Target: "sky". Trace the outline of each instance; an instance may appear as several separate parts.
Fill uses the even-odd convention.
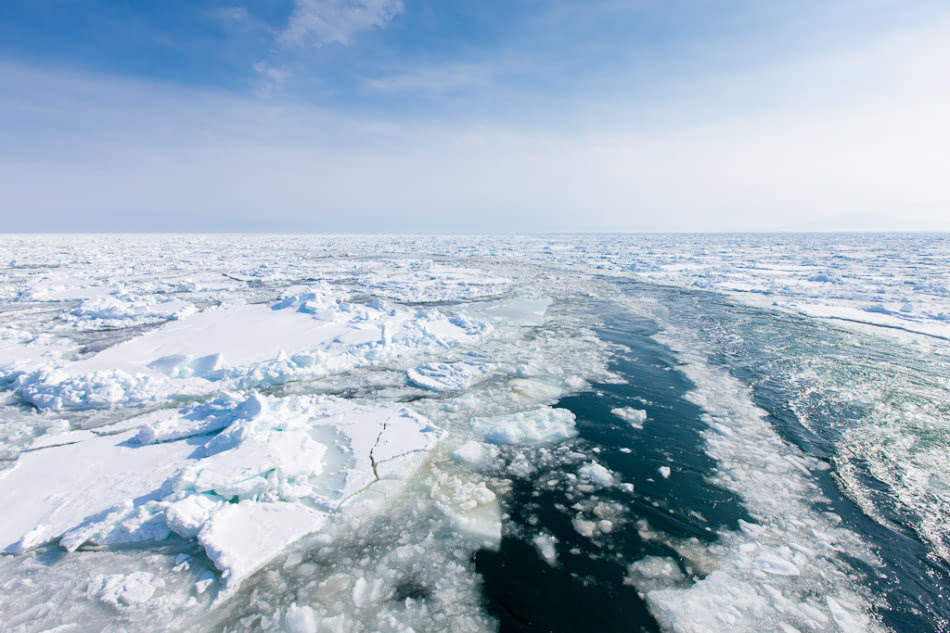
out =
[[[241,2],[199,0],[3,0],[0,4],[0,232],[60,232],[544,233],[549,232],[950,231],[950,4],[942,0],[597,0],[421,1],[413,0],[265,0]]]

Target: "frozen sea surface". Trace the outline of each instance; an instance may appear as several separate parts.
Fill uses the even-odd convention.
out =
[[[703,631],[946,631],[950,621],[950,361],[950,237],[943,235],[588,236],[542,237],[194,236],[4,236],[0,240],[0,504],[0,631]]]

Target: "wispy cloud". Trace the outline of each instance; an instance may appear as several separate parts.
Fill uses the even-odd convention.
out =
[[[292,75],[291,71],[286,68],[277,66],[273,66],[262,61],[260,61],[254,64],[253,68],[261,80],[257,90],[257,95],[265,98],[269,98],[278,93],[288,79]]]
[[[279,36],[280,41],[286,44],[297,44],[312,43],[318,45],[333,43],[349,44],[357,33],[384,26],[403,10],[402,0],[298,0],[286,28]]]
[[[426,67],[407,72],[378,77],[365,80],[364,85],[372,91],[383,93],[396,93],[405,92],[439,94],[467,88],[478,88],[490,85],[497,74],[497,69],[490,64],[454,64]]]

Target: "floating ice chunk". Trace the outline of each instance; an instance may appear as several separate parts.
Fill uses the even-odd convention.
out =
[[[669,466],[662,466],[657,469],[660,476],[665,479],[669,478],[671,474],[671,470]]]
[[[222,573],[229,591],[288,545],[304,535],[323,528],[329,516],[353,499],[373,498],[375,504],[354,504],[366,512],[378,508],[401,489],[423,456],[441,437],[442,431],[411,410],[397,405],[367,406],[327,396],[272,398],[253,394],[246,398],[225,395],[207,404],[148,414],[148,439],[155,441],[228,425],[214,436],[145,444],[131,441],[139,432],[133,429],[108,437],[98,437],[23,454],[12,468],[0,473],[0,500],[18,508],[18,512],[0,525],[0,544],[8,552],[19,552],[61,536],[60,544],[70,552],[85,542],[112,544],[162,540],[173,531],[186,538],[196,538]],[[500,518],[493,492],[484,487],[471,491],[472,508],[460,502],[459,511],[475,526],[486,523],[478,511],[494,517],[500,539]]]
[[[148,572],[139,571],[124,575],[120,574],[102,575],[96,577],[87,584],[87,595],[119,609],[144,605],[150,600],[158,588],[164,587],[165,583],[161,578],[155,578],[153,574]]]
[[[535,380],[519,378],[510,380],[508,384],[511,391],[522,399],[528,402],[555,402],[563,393],[563,389],[558,387]]]
[[[206,452],[213,450],[212,454],[187,466],[177,478],[175,484],[177,489],[189,489],[199,493],[212,493],[223,498],[253,498],[276,489],[284,482],[317,476],[322,472],[322,459],[327,447],[313,440],[306,431],[278,431],[274,430],[262,437],[247,437],[224,450],[217,451],[206,446]]]
[[[209,570],[205,570],[194,583],[196,592],[201,596],[210,586],[216,582],[215,574]]]
[[[567,409],[539,406],[529,410],[507,415],[472,419],[470,425],[473,430],[483,436],[485,441],[494,444],[529,444],[561,441],[576,435],[575,415]]]
[[[488,365],[480,363],[464,362],[456,362],[454,363],[430,363],[421,365],[407,371],[408,378],[413,383],[421,387],[435,391],[457,391],[469,387],[473,380],[488,369]]]
[[[615,408],[610,411],[615,416],[628,422],[634,428],[639,430],[643,428],[643,424],[647,418],[647,412],[644,410],[631,407],[625,407],[621,408]]]
[[[322,311],[337,309],[341,301],[333,295],[333,290],[329,285],[321,284],[314,286],[292,286],[285,289],[280,300],[270,306],[272,310],[292,309],[301,312],[311,314],[318,314]]]
[[[755,561],[756,567],[761,570],[769,574],[783,576],[796,576],[800,574],[800,569],[789,557],[781,555],[780,551],[776,550],[770,550],[759,554]],[[784,548],[789,555],[791,552],[788,548]]]
[[[702,633],[758,633],[761,629],[759,624],[774,615],[768,600],[759,594],[753,586],[717,569],[687,589],[658,589],[646,593],[647,604],[651,613],[664,630]]]
[[[228,589],[233,589],[245,578],[264,565],[289,545],[306,535],[321,529],[326,522],[328,514],[297,504],[282,502],[268,502],[242,501],[237,504],[227,504],[220,508],[203,527],[198,535],[198,539],[209,558],[222,573]]]
[[[611,486],[615,481],[613,474],[605,467],[595,461],[593,461],[580,468],[579,473],[582,477],[594,483],[604,486]]]
[[[685,581],[685,577],[676,561],[670,558],[657,556],[647,556],[629,565],[627,574],[623,579],[624,584],[635,586],[642,594],[655,589],[673,587],[681,584]]]
[[[465,306],[465,311],[477,318],[510,325],[527,326],[537,326],[543,323],[547,310],[553,301],[548,297],[525,296],[509,299],[472,303]]]
[[[456,461],[467,463],[476,466],[483,464],[487,459],[492,459],[497,455],[498,449],[493,446],[487,445],[474,441],[468,441],[452,452],[451,457]]]
[[[15,388],[25,400],[38,408],[52,410],[73,409],[105,408],[117,403],[140,404],[155,398],[157,393],[162,393],[160,382],[154,377],[142,374],[134,375],[120,369],[104,369],[77,376],[69,376],[61,370],[48,371],[43,370],[19,376],[14,383]]]
[[[284,617],[284,625],[287,633],[317,633],[317,620],[313,608],[307,605],[299,605],[293,602],[288,609]]]
[[[546,532],[542,532],[535,536],[532,541],[539,554],[549,565],[554,566],[557,562],[556,544],[558,541],[556,537]]]
[[[444,513],[451,518],[454,526],[461,532],[480,539],[486,546],[494,547],[501,541],[501,514],[496,495],[483,482],[445,473],[438,473],[434,482],[430,489],[430,496]]]
[[[154,501],[137,504],[132,500],[126,500],[121,504],[103,513],[89,517],[82,523],[65,532],[59,540],[59,546],[72,553],[87,541],[102,545],[123,545],[147,543],[161,541],[167,538],[171,533],[168,527],[160,504]]]
[[[587,538],[592,538],[598,533],[597,524],[596,522],[577,517],[577,518],[572,519],[572,525],[577,533]]]
[[[837,598],[830,596],[826,596],[825,601],[832,618],[838,629],[844,633],[860,633],[869,629],[869,618],[856,607],[842,597]]]
[[[144,295],[140,296],[117,293],[112,295],[99,296],[86,299],[77,307],[64,315],[67,319],[79,321],[83,327],[100,326],[118,326],[141,322],[152,322],[171,319],[181,319],[198,311],[193,304],[179,299]]]

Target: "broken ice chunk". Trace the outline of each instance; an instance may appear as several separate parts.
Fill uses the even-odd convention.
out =
[[[219,509],[204,526],[198,536],[198,540],[204,548],[209,558],[222,573],[222,575],[229,589],[233,589],[246,577],[264,565],[289,545],[306,535],[321,529],[326,522],[327,514],[297,504],[282,502],[241,501],[237,504],[228,504]]]
[[[615,480],[613,474],[606,468],[597,462],[593,461],[580,468],[579,473],[582,477],[594,483],[604,486],[612,486]]]
[[[429,363],[420,365],[407,371],[407,375],[410,381],[416,385],[434,391],[457,391],[469,387],[473,380],[488,369],[488,365],[481,363],[461,362],[453,363]]]
[[[98,599],[119,609],[143,605],[151,599],[157,588],[164,587],[164,581],[160,578],[155,578],[153,574],[141,571],[137,571],[126,575],[119,574],[101,575],[96,577],[87,584],[87,595]]]
[[[574,414],[567,409],[539,406],[532,409],[508,415],[472,419],[470,425],[473,430],[483,436],[485,441],[494,444],[529,444],[561,441],[576,435]]]
[[[611,414],[628,422],[630,426],[638,430],[642,430],[644,421],[647,419],[647,412],[644,410],[631,407],[624,407],[622,408],[615,408],[611,410]]]

